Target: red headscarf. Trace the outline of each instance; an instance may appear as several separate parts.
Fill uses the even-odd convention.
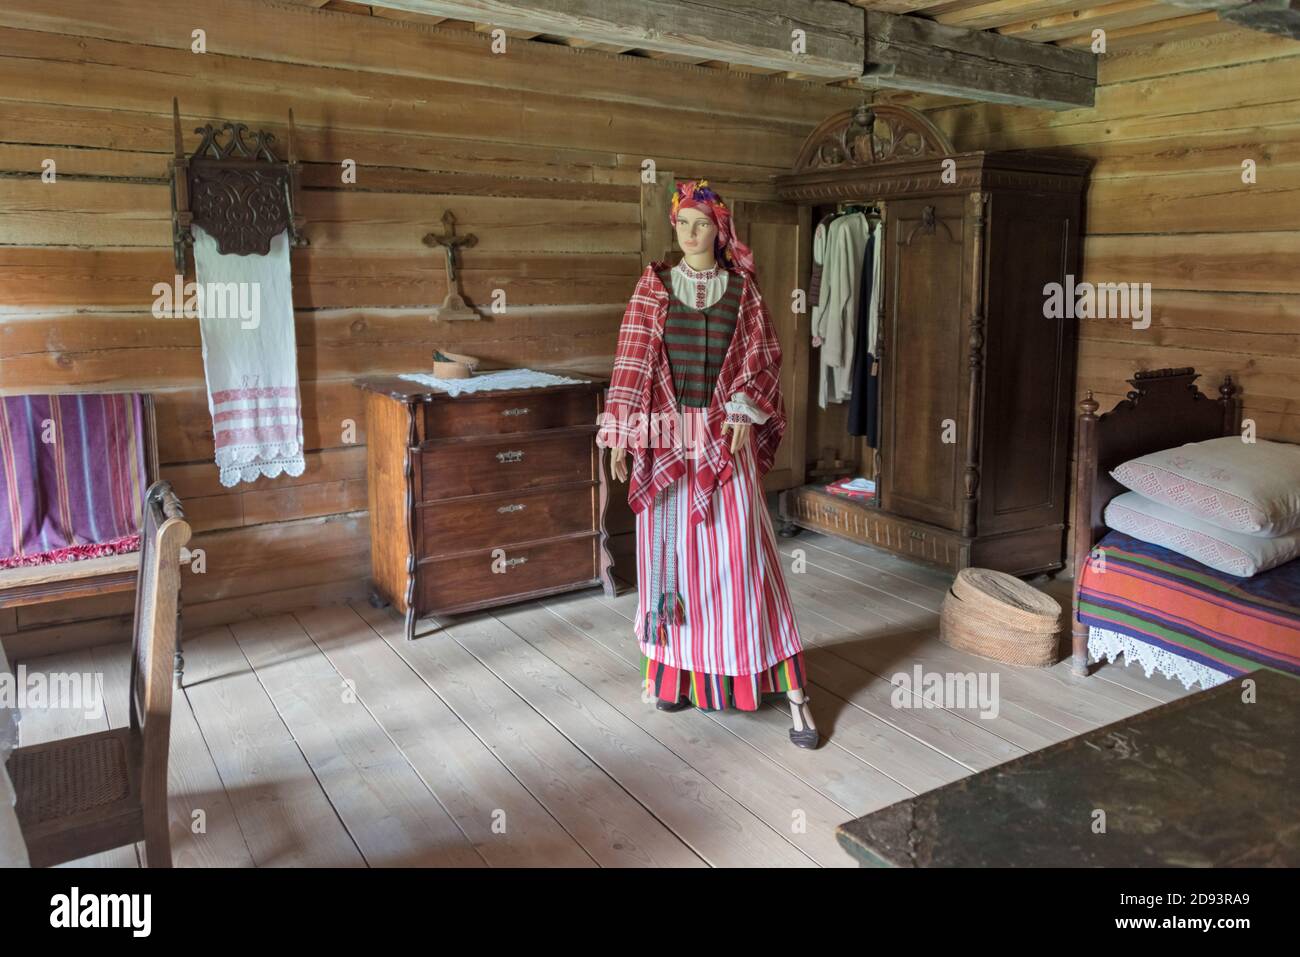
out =
[[[735,232],[732,214],[718,194],[707,186],[707,180],[677,182],[672,198],[670,217],[670,222],[675,228],[680,210],[694,207],[705,212],[718,229],[715,245],[715,258],[746,275],[756,283],[757,277],[752,250],[739,240]]]

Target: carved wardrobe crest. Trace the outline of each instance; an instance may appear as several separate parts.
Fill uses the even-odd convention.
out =
[[[295,158],[293,114],[290,110],[285,160],[279,160],[273,151],[274,135],[262,129],[251,134],[246,124],[232,122],[210,123],[194,129],[203,139],[189,158],[184,153],[178,102],[173,99],[174,155],[171,161],[173,241],[176,272],[185,274],[185,248],[194,245],[190,226],[197,224],[215,238],[221,254],[268,255],[272,237],[286,229],[291,247],[309,245],[302,231],[305,221],[299,212],[300,165]]]
[[[816,170],[874,165],[951,154],[955,151],[945,134],[921,114],[907,108],[889,104],[869,105],[865,103],[854,109],[830,116],[807,137],[793,168],[795,174]]]

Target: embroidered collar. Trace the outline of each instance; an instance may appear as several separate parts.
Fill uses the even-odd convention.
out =
[[[706,281],[715,278],[718,274],[721,266],[715,261],[714,266],[706,270],[697,270],[689,266],[685,259],[677,263],[676,268],[681,271],[684,277],[693,281]]]
[[[714,266],[707,270],[697,270],[689,266],[683,258],[674,268],[687,282],[692,293],[687,301],[687,305],[697,310],[704,310],[710,302],[709,289],[710,285],[722,275],[720,265],[715,262]]]

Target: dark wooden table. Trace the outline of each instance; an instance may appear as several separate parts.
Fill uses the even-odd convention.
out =
[[[963,867],[1298,866],[1300,855],[1300,680],[1278,672],[1261,670],[1070,739],[856,819],[838,828],[837,839],[862,866]],[[1243,702],[1245,681],[1254,681],[1255,703]]]

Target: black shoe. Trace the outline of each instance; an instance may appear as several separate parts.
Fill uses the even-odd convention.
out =
[[[689,697],[683,697],[673,704],[660,699],[656,699],[656,709],[660,711],[669,712],[677,712],[683,710],[692,706]]]
[[[789,731],[789,736],[792,743],[803,749],[816,749],[820,742],[820,735],[816,728],[812,726],[808,713],[805,709],[809,706],[809,696],[805,693],[803,701],[798,703],[790,701],[799,711],[801,722],[804,726],[802,730],[797,731],[792,727]]]

